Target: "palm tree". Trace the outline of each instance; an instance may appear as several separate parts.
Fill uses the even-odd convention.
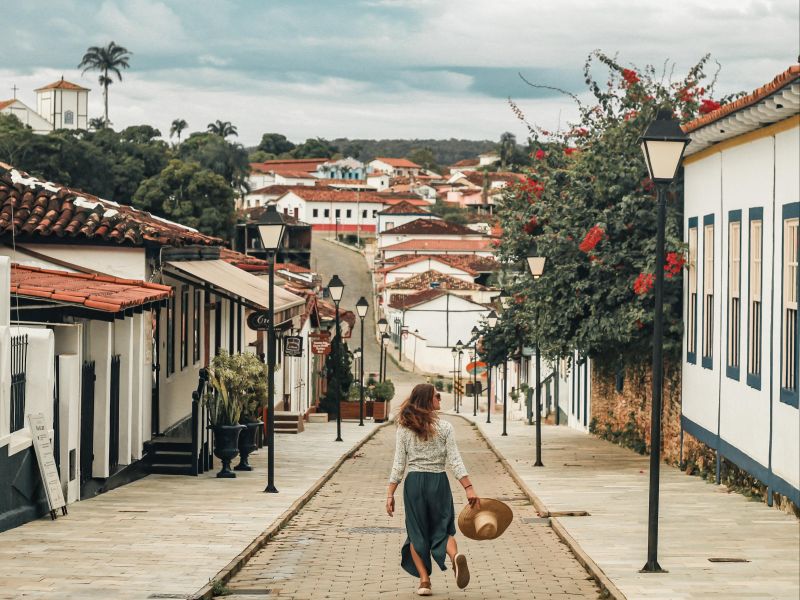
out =
[[[112,41],[105,47],[92,46],[88,48],[77,68],[83,68],[82,74],[90,70],[103,72],[99,79],[104,91],[104,118],[107,125],[109,123],[108,110],[108,86],[113,82],[109,74],[117,75],[118,81],[122,80],[121,69],[129,68],[129,59],[132,53],[125,48]]]
[[[499,145],[499,150],[501,162],[501,168],[506,168],[511,161],[516,145],[516,139],[515,135],[509,132],[506,132],[501,135]]]
[[[177,135],[178,140],[178,144],[180,144],[181,136],[182,131],[188,127],[188,123],[183,119],[178,118],[173,120],[170,129],[170,139],[173,135]]]
[[[231,122],[227,121],[216,120],[214,123],[210,123],[207,128],[208,132],[225,138],[231,135],[238,136],[237,128]]]

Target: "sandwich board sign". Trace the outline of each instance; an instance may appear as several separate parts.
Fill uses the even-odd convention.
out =
[[[28,415],[29,422],[36,456],[50,511],[51,519],[56,520],[56,510],[61,509],[62,515],[67,515],[67,509],[57,467],[55,461],[52,443],[50,439],[47,423],[42,413]]]

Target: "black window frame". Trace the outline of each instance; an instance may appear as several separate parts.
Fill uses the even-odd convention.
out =
[[[182,370],[188,367],[188,325],[189,312],[188,308],[189,300],[189,285],[183,285],[181,289],[181,315],[180,338],[180,366]]]
[[[194,365],[199,362],[201,353],[201,313],[202,305],[201,290],[195,287],[193,302],[193,351],[192,356]]]

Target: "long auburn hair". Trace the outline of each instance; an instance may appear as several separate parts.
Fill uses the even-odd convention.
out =
[[[433,385],[425,383],[416,385],[407,399],[401,405],[397,419],[398,424],[411,430],[423,440],[429,440],[435,433],[435,429],[438,418],[437,412],[433,407],[433,399],[436,392]]]

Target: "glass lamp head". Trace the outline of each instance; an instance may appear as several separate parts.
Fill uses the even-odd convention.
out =
[[[272,204],[267,206],[261,219],[257,222],[257,226],[262,245],[264,249],[273,251],[280,247],[281,242],[285,229],[285,224],[282,216],[277,210],[276,205]]]
[[[674,178],[680,166],[686,146],[690,143],[690,138],[681,129],[679,121],[675,119],[670,109],[663,108],[658,110],[656,119],[651,122],[640,139],[641,146],[651,180],[655,183],[670,184]]]

